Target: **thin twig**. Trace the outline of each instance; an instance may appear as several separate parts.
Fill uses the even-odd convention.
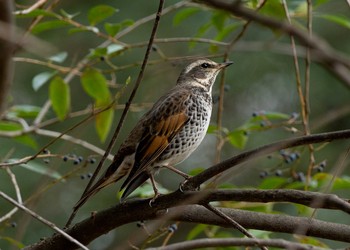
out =
[[[12,183],[14,187],[16,194],[18,203],[21,204],[23,203],[21,194],[20,189],[17,182],[16,178],[12,171],[11,171],[9,167],[6,167],[6,170],[8,174],[10,177]]]
[[[89,250],[88,248],[78,241],[65,232],[59,228],[53,223],[45,219],[39,215],[34,212],[23,205],[19,203],[4,193],[0,191],[0,196],[14,205],[25,212],[29,214],[33,217],[38,220],[44,224],[48,226],[58,233],[64,237],[68,240],[72,242],[82,248],[82,249]]]
[[[202,205],[210,211],[217,215],[228,222],[230,224],[236,229],[249,238],[252,238],[257,239],[251,234],[243,227],[233,219],[227,215],[223,212],[217,209],[208,203],[209,204]],[[267,249],[265,246],[261,246],[261,248],[262,250],[266,250]]]
[[[127,114],[133,100],[143,77],[144,71],[146,67],[148,60],[149,56],[158,26],[159,22],[161,16],[164,3],[164,0],[160,0],[156,16],[151,34],[148,46],[146,50],[143,62],[137,79],[135,85],[129,98],[125,105],[125,107],[122,114],[117,127],[109,144],[103,156],[93,174],[81,197],[83,197],[89,189],[93,183],[102,167],[104,162],[115,143],[116,140],[122,127]],[[74,207],[74,209],[66,224],[66,228],[70,225],[80,207]]]
[[[282,239],[266,239],[246,238],[242,239],[238,238],[207,238],[203,239],[188,240],[178,243],[174,243],[167,246],[148,248],[148,250],[181,250],[204,249],[212,249],[230,247],[236,246],[239,247],[245,246],[246,247],[250,247],[267,246],[271,247],[284,249],[303,250],[326,250],[326,248],[316,247],[313,245],[309,245],[287,241]]]
[[[269,154],[278,150],[299,146],[304,145],[331,141],[335,140],[346,139],[350,138],[350,129],[346,130],[324,133],[298,137],[284,140],[262,146],[258,148],[248,151],[242,153],[236,156],[226,160],[209,168],[205,170],[199,174],[187,180],[182,186],[183,190],[189,189],[191,190],[197,188],[206,181],[220,173],[249,160],[256,159],[261,156]]]

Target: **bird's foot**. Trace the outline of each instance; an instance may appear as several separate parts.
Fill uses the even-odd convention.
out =
[[[160,193],[156,193],[153,198],[149,201],[149,206],[152,207],[152,205],[155,201],[161,194]]]

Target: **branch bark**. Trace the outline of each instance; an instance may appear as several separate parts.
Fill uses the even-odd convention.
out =
[[[220,173],[221,173],[242,163],[250,160],[255,159],[261,156],[267,155],[273,152],[284,149],[298,146],[311,144],[329,142],[335,140],[346,139],[350,139],[350,129],[346,130],[316,134],[307,136],[303,136],[284,140],[280,141],[270,144],[248,151],[242,153],[236,156],[226,160],[209,168],[197,175],[191,178],[186,182],[182,186],[183,190],[193,190],[199,187],[201,184]]]
[[[232,225],[201,206],[195,204],[201,204],[213,201],[221,201],[225,200],[238,201],[271,202],[277,201],[282,202],[291,200],[308,206],[315,207],[315,201],[320,200],[324,200],[316,207],[331,208],[337,208],[344,211],[342,208],[346,202],[334,195],[330,195],[310,192],[290,190],[207,190],[182,193],[178,191],[162,196],[157,199],[152,207],[149,206],[149,199],[143,200],[135,200],[120,204],[106,210],[104,210],[66,230],[67,233],[83,244],[87,244],[98,237],[120,226],[137,221],[158,219],[166,221],[167,220],[200,223],[229,227],[233,226]],[[224,208],[217,208],[221,211],[233,219],[246,228],[288,233],[292,234],[297,233],[296,229],[306,233],[307,235],[346,242],[350,242],[350,226],[339,224],[282,215],[274,215]],[[67,240],[61,235],[57,234],[38,243],[27,247],[26,250],[57,249],[76,249],[75,245]],[[349,211],[349,204],[345,210]],[[164,212],[169,208],[168,213]]]
[[[346,87],[350,88],[350,62],[347,57],[332,48],[322,39],[314,34],[312,37],[306,32],[287,23],[279,20],[262,15],[256,12],[244,7],[237,1],[239,3],[233,4],[229,1],[213,0],[196,0],[194,1],[211,7],[229,12],[244,19],[255,22],[268,27],[279,30],[292,36],[299,40],[299,42],[310,49],[311,57],[323,65],[344,83]]]

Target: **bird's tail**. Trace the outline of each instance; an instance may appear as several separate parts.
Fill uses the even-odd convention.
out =
[[[82,206],[87,200],[98,192],[103,188],[118,181],[120,179],[125,176],[125,173],[115,174],[115,173],[119,166],[119,164],[117,165],[115,161],[106,171],[100,179],[87,191],[75,205],[73,209],[74,210],[76,210]]]

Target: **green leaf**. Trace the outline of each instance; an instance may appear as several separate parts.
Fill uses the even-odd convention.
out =
[[[228,25],[225,27],[216,35],[215,40],[220,41],[222,41],[225,37],[231,33],[240,26],[242,25],[239,23],[236,23]]]
[[[321,15],[320,17],[329,21],[333,22],[346,28],[350,29],[350,19],[344,16],[336,15]]]
[[[110,92],[107,85],[107,81],[104,76],[105,75],[101,74],[98,70],[91,68],[87,68],[83,73],[81,77],[81,79],[82,85],[86,93],[96,100],[105,101],[104,104],[105,104],[110,101]]]
[[[14,105],[16,106],[12,106],[9,110],[9,112],[7,115],[11,117],[26,118],[35,118],[39,113],[41,109],[41,107],[30,105]]]
[[[104,28],[106,31],[110,36],[114,36],[119,32],[122,27],[123,26],[119,23],[115,24],[109,23],[105,23],[104,26]]]
[[[209,125],[207,132],[207,134],[215,134],[217,132],[218,128],[216,125]]]
[[[264,178],[264,179],[260,185],[259,184],[259,189],[275,189],[279,188],[284,185],[287,181],[285,178],[281,177],[267,177],[269,178]]]
[[[149,183],[145,183],[145,184],[136,189],[130,196],[131,197],[139,197],[146,198],[153,197],[154,195],[154,191],[152,185]],[[164,194],[169,193],[169,190],[168,190],[158,183],[157,184],[157,188],[158,188],[160,193]],[[121,192],[118,194],[119,198],[120,198],[122,194],[122,192]]]
[[[66,116],[69,111],[70,107],[70,92],[69,85],[65,83],[63,79],[61,77],[57,76],[50,82],[49,93],[49,95],[52,106],[57,116],[60,120],[63,120]]]
[[[29,135],[20,135],[22,136],[18,136],[14,138],[14,140],[26,146],[28,146],[34,149],[37,149],[38,147],[38,145],[36,141]]]
[[[230,144],[237,148],[242,149],[244,148],[248,140],[248,136],[246,135],[244,130],[235,130],[231,132],[228,135],[229,140]]]
[[[179,11],[177,12],[173,19],[173,25],[176,26],[180,24],[183,21],[193,15],[199,12],[200,10],[199,8],[191,7],[192,8],[187,8]]]
[[[124,49],[124,46],[116,44],[112,44],[108,46],[107,47],[107,54],[109,55],[113,53],[117,52]]]
[[[98,23],[99,23],[111,16],[118,11],[118,10],[108,5],[99,5],[90,9],[88,13],[88,18],[90,25],[94,26],[95,25]]]
[[[126,19],[122,21],[121,24],[123,28],[126,27],[133,25],[135,22],[134,20],[130,19]]]
[[[48,58],[50,61],[54,61],[55,62],[60,63],[64,62],[68,55],[68,53],[64,51],[65,52],[61,52],[52,56]]]
[[[1,240],[9,242],[10,244],[18,248],[19,249],[21,249],[26,248],[24,247],[27,246],[22,243],[10,237],[4,236],[0,236],[0,238]]]
[[[37,173],[50,177],[54,179],[61,179],[63,176],[58,172],[54,170],[48,168],[47,166],[34,161],[31,161],[25,164],[20,164],[19,166],[34,172]],[[10,163],[15,162],[17,162],[19,159],[14,158],[9,160]]]
[[[265,2],[267,3],[262,7],[260,11],[261,13],[267,15],[265,16],[274,17],[280,19],[284,19],[285,17],[285,12],[280,0],[270,0]]]
[[[55,20],[51,21],[41,22],[36,25],[33,27],[32,32],[33,34],[37,34],[48,30],[52,30],[68,26],[70,24],[63,20]]]
[[[107,48],[103,47],[99,48],[99,47],[94,49],[90,49],[90,51],[89,58],[91,59],[95,58],[99,58],[107,55]]]
[[[37,91],[57,73],[56,71],[51,71],[53,72],[44,72],[40,73],[35,76],[34,77],[32,81],[32,89],[33,87],[34,91]]]
[[[107,137],[112,125],[114,114],[114,112],[112,108],[109,108],[109,109],[102,112],[96,115],[95,120],[95,124],[97,132],[98,135],[101,142],[104,142]],[[104,100],[101,101],[97,100],[96,103],[96,107],[98,108],[102,108],[109,104]],[[98,103],[101,102],[103,103]]]
[[[215,11],[212,16],[211,19],[212,24],[213,24],[218,31],[222,31],[225,25],[225,21],[227,20],[228,16],[226,12],[220,11]]]
[[[192,240],[194,239],[206,230],[209,226],[205,224],[200,224],[196,225],[187,235],[186,241],[187,239],[187,241]]]
[[[59,15],[56,14],[52,12],[42,9],[36,9],[26,14],[17,14],[16,17],[22,18],[20,17],[25,18],[29,17],[31,18],[35,17],[42,16],[54,17],[59,18]]]
[[[17,123],[5,121],[0,121],[0,131],[15,131],[22,130],[22,125],[21,125]]]
[[[199,38],[203,36],[210,28],[212,26],[210,22],[209,22],[205,24],[198,28],[197,33],[196,32],[195,37]],[[194,42],[190,42],[189,44],[189,48],[194,48],[194,46],[198,43]]]
[[[69,19],[73,19],[74,17],[79,15],[81,13],[79,12],[73,14],[70,14],[64,10],[62,8],[60,11],[63,16]]]

